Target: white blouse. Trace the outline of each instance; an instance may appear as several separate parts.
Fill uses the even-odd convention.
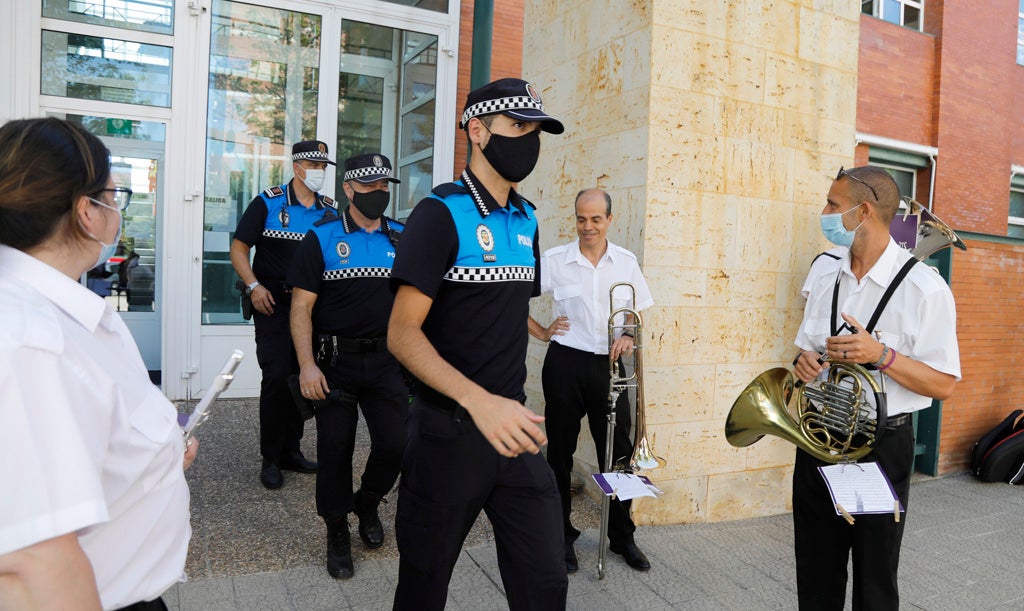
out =
[[[103,608],[112,609],[157,597],[182,577],[190,534],[188,490],[183,471],[183,439],[174,407],[151,382],[137,347],[124,323],[104,300],[59,271],[20,251],[0,245],[0,464],[5,465],[3,493],[0,497],[0,555],[75,531],[93,567]]]

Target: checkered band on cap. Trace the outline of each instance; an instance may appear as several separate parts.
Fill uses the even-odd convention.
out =
[[[366,167],[353,170],[346,171],[344,175],[344,181],[357,180],[368,176],[372,176],[384,178],[390,178],[391,176],[390,171],[384,167]]]
[[[461,121],[464,127],[470,119],[477,116],[501,113],[511,110],[522,109],[532,109],[543,112],[543,106],[539,99],[535,99],[530,96],[515,96],[482,101],[467,108],[463,113]]]
[[[319,151],[307,151],[305,152],[296,153],[292,155],[293,161],[309,160],[318,161],[330,161],[326,153]]]

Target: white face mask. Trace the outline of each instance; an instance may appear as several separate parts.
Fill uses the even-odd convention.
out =
[[[304,183],[312,192],[319,192],[322,187],[323,187],[326,175],[326,171],[321,169],[305,169],[305,178],[302,179]]]
[[[112,243],[106,243],[94,235],[90,232],[86,231],[87,235],[101,244],[101,250],[96,261],[92,267],[95,267],[105,263],[108,259],[114,255],[121,236],[122,217],[120,209],[97,200],[90,197],[90,201],[100,206],[117,212],[118,216],[118,228]]]

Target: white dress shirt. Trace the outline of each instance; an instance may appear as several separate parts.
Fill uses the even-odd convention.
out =
[[[0,245],[0,438],[0,464],[4,464],[4,489],[0,497],[0,555],[75,531],[92,566],[104,609],[113,609],[158,596],[181,579],[190,535],[189,494],[183,471],[183,441],[173,405],[152,384],[135,343],[123,321],[102,298],[50,266],[20,251]]]
[[[608,319],[611,313],[610,301],[610,287],[617,282],[628,282],[634,286],[636,303],[631,306],[638,312],[650,307],[654,302],[634,254],[608,241],[605,253],[595,266],[583,255],[577,241],[547,250],[541,257],[541,292],[554,294],[553,316],[567,316],[571,328],[563,335],[554,335],[551,340],[565,346],[596,354],[608,354]],[[629,306],[631,295],[627,286],[616,288],[614,299],[616,308]],[[615,337],[619,337],[623,330],[620,326],[615,332]],[[623,320],[617,319],[616,324],[621,325]]]
[[[804,284],[801,289],[801,295],[806,299],[815,283],[822,275],[828,274],[834,279],[836,273],[842,265],[842,261],[849,251],[848,247],[840,246],[836,246],[818,255],[812,263],[808,271]]]
[[[923,362],[937,371],[955,376],[958,381],[961,375],[956,330],[956,311],[951,291],[940,275],[927,265],[920,263],[913,267],[895,291],[879,318],[874,330],[880,334],[879,340],[899,353],[897,359],[907,357]],[[800,349],[824,352],[826,340],[832,333],[831,308],[833,290],[839,277],[837,324],[843,324],[842,313],[853,316],[861,326],[866,326],[887,287],[906,261],[914,257],[910,252],[900,247],[890,238],[889,244],[877,262],[859,282],[852,272],[848,253],[843,259],[837,272],[819,276],[812,287],[795,343]],[[886,383],[888,416],[894,416],[927,408],[933,399],[906,389],[888,377]],[[873,370],[872,374],[877,380],[881,374]]]

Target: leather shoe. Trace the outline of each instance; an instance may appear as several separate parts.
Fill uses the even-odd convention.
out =
[[[327,559],[326,563],[328,572],[334,579],[347,579],[353,577],[354,571],[351,549],[349,528],[347,520],[341,519],[327,522]]]
[[[273,490],[278,489],[283,485],[283,477],[280,469],[276,464],[264,459],[260,474],[260,481],[265,488]]]
[[[380,548],[384,542],[384,530],[377,509],[382,498],[371,493],[365,492],[361,489],[354,496],[354,512],[358,519],[358,533],[366,547],[372,549]]]
[[[638,571],[646,571],[652,568],[648,559],[639,549],[634,542],[628,542],[624,544],[611,544],[609,548],[611,552],[621,555],[629,566]]]
[[[318,468],[318,464],[305,458],[299,451],[283,455],[280,465],[280,469],[293,471],[301,473],[312,474],[317,473]]]
[[[572,542],[565,542],[564,558],[568,574],[574,573],[578,571],[578,559],[575,552],[574,547]]]

